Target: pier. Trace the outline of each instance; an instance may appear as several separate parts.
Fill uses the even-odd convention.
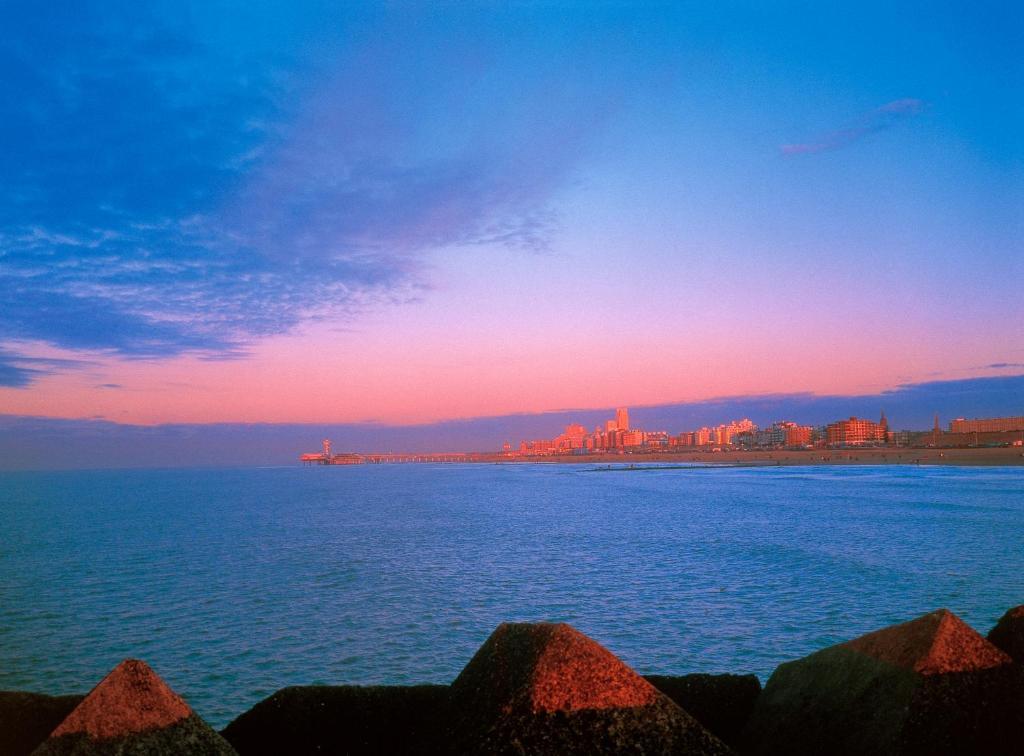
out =
[[[498,461],[506,459],[508,455],[500,453],[474,452],[426,453],[332,453],[330,441],[325,439],[323,443],[323,451],[319,453],[305,453],[300,456],[301,463],[305,465],[346,465],[379,464],[436,463],[457,463]]]

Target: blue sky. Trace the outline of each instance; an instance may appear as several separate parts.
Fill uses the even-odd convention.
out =
[[[0,412],[132,423],[236,422],[381,421],[396,424],[624,403],[652,405],[763,393],[869,394],[909,383],[1003,375],[1024,360],[1020,287],[1024,277],[1023,10],[1014,3],[247,3],[4,3],[0,66]],[[327,409],[305,396],[338,393]],[[626,367],[600,369],[610,354]]]

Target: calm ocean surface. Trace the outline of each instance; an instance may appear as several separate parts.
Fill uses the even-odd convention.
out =
[[[123,657],[143,658],[217,728],[282,685],[303,684],[449,682],[498,623],[505,620],[566,620],[607,646],[642,673],[755,672],[765,680],[777,663],[945,605],[984,633],[1007,607],[1024,602],[1024,469],[880,467],[675,469],[594,471],[594,465],[406,465],[392,466],[0,474],[0,688],[56,693],[85,692]]]

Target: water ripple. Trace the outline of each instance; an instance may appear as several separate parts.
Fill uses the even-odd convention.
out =
[[[143,656],[216,727],[283,685],[319,683],[398,684],[451,681],[497,623],[507,620],[568,620],[645,673],[754,672],[765,678],[779,662],[945,605],[984,631],[1010,605],[1024,603],[1024,471],[1009,469],[859,467],[667,470],[590,475],[587,466],[477,466],[455,465],[1,474],[0,479],[0,688],[64,693],[86,691],[124,656]]]

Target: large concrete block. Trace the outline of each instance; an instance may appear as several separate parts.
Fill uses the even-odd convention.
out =
[[[222,734],[242,756],[264,756],[318,754],[388,754],[394,756],[443,753],[448,743],[443,737],[448,721],[448,686],[436,685],[413,686],[305,686],[284,688],[256,705],[229,724]]]
[[[51,733],[83,699],[83,695],[52,696],[34,693],[10,691],[0,691],[0,754],[7,756],[27,756],[48,737]]]
[[[1002,616],[996,625],[988,634],[987,639],[1010,656],[1017,665],[1024,665],[1024,604],[1010,609]]]
[[[127,754],[160,756],[185,753],[223,756],[236,753],[229,744],[209,726],[142,661],[128,659],[115,667],[71,712],[39,747],[33,752],[34,756],[55,756],[69,754],[77,756],[98,756]]]
[[[505,624],[499,626],[451,685],[453,714],[452,749],[458,753],[594,754],[638,753],[655,754],[730,754],[726,745],[609,651],[566,624]]]
[[[744,751],[757,754],[951,754],[1001,752],[1003,720],[1001,707],[1009,682],[1010,658],[945,609],[861,637],[780,666],[765,685],[743,738]]]
[[[732,747],[736,747],[738,740],[752,713],[762,687],[756,675],[716,674],[690,674],[678,676],[646,675],[645,679],[699,721],[706,729]]]

